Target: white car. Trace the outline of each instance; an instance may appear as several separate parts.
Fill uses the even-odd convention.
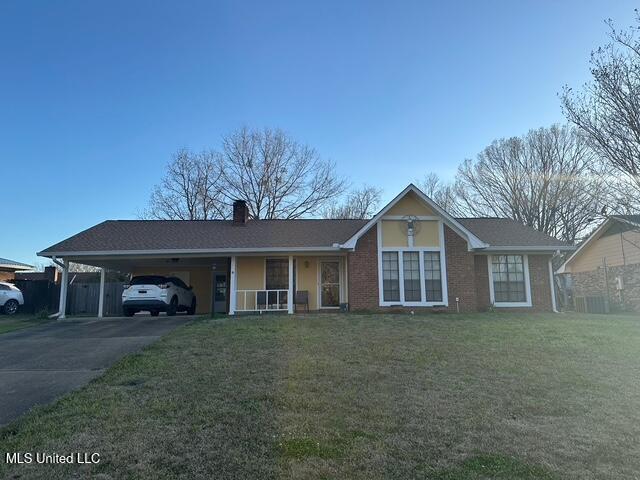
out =
[[[18,310],[19,306],[24,305],[24,300],[23,295],[19,288],[18,288],[12,284],[4,282],[0,282],[0,308],[6,315],[14,315]]]
[[[140,311],[149,311],[152,316],[157,316],[162,310],[171,316],[183,311],[190,315],[194,315],[196,308],[196,298],[191,287],[186,285],[183,281],[176,277],[168,277],[156,275],[134,276],[122,294],[122,300],[123,312],[125,316],[131,316]]]

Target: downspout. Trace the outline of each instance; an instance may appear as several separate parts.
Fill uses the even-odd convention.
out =
[[[548,262],[550,289],[551,297],[552,309],[554,313],[559,313],[557,308],[555,283],[553,269],[552,260],[552,256]]]

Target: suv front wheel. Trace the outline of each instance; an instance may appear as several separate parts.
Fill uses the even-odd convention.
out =
[[[16,313],[18,309],[19,304],[17,303],[19,302],[14,299],[9,299],[5,304],[3,309],[5,314],[10,315],[12,315]]]

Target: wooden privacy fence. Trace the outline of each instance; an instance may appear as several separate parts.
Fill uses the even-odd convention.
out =
[[[87,283],[74,283],[69,284],[67,303],[67,315],[98,315],[99,296],[100,284],[95,282]],[[105,284],[104,309],[104,316],[122,315],[122,301],[121,297],[124,289],[122,282],[109,282]]]
[[[26,303],[20,308],[20,312],[34,314],[44,311],[55,314],[59,309],[60,285],[48,280],[21,280],[17,279],[13,282],[22,292]],[[71,282],[68,287],[67,310],[67,315],[98,315],[100,282]],[[123,290],[123,282],[107,282],[105,285],[104,316],[118,316],[122,314],[121,298]]]
[[[21,280],[17,279],[12,282],[22,291],[25,303],[24,305],[20,307],[20,312],[34,314],[42,311],[46,311],[50,313],[57,312],[59,307],[60,285],[48,280]]]

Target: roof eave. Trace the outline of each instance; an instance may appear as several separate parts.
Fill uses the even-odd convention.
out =
[[[189,256],[208,255],[226,255],[256,253],[277,253],[300,252],[338,252],[342,249],[338,246],[316,246],[314,247],[280,247],[246,248],[206,249],[162,249],[140,250],[111,250],[89,251],[49,251],[45,250],[37,253],[38,256],[50,258],[56,257],[62,258],[75,257],[73,258],[89,257],[112,256],[125,256],[129,257],[163,255]]]
[[[545,252],[568,251],[572,251],[576,249],[576,247],[567,245],[545,246],[504,246],[492,245],[482,251],[490,252],[507,251],[536,252]]]

